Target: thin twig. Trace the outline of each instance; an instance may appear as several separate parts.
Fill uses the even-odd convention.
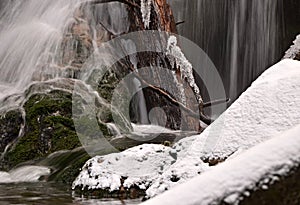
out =
[[[89,0],[85,2],[82,3],[96,4],[109,3],[114,2],[118,2],[126,4],[132,6],[139,8],[140,8],[140,5],[139,5],[134,2],[127,0]]]
[[[185,23],[185,21],[178,21],[180,22],[176,22],[176,26],[180,25],[181,24]]]
[[[216,105],[218,105],[224,103],[229,103],[230,102],[230,98],[225,98],[227,99],[221,99],[208,102],[203,104],[203,108],[210,107]]]

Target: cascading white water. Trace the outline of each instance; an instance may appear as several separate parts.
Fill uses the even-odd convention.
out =
[[[280,38],[282,34],[283,16],[282,8],[283,0],[190,0],[186,1],[180,0],[168,0],[172,7],[177,21],[185,21],[184,24],[178,26],[179,33],[197,43],[210,57],[218,69],[223,79],[226,92],[231,99],[235,99],[243,90],[249,86],[252,81],[268,67],[273,64],[283,56],[280,44]]]
[[[138,104],[139,114],[138,112],[139,119],[139,123],[143,124],[147,124],[149,123],[147,109],[144,95],[142,90],[137,92],[138,98]],[[133,82],[136,90],[139,90],[141,86],[141,84],[139,80],[135,79],[134,78]]]
[[[77,5],[80,0],[45,0],[41,1],[37,0],[28,0],[20,1],[11,0],[2,3],[0,11],[1,26],[0,29],[0,60],[0,98],[13,93],[21,91],[26,87],[34,80],[43,80],[33,76],[46,71],[51,73],[51,66],[56,63],[64,31],[68,20],[70,20]]]
[[[41,176],[45,176],[49,175],[51,171],[50,170],[49,168],[40,166],[24,166],[12,170],[8,172],[6,172],[0,171],[0,183],[7,183],[26,182],[37,182]]]

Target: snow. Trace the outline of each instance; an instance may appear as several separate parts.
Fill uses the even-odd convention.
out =
[[[175,133],[179,131],[177,131],[171,130],[164,127],[163,127],[156,125],[141,125],[132,123],[133,131],[132,133],[141,136],[143,136],[151,134],[155,134],[170,133]]]
[[[41,176],[45,176],[50,174],[50,169],[46,167],[38,166],[25,166],[23,167],[17,168],[12,170],[8,172],[0,172],[0,183],[6,183],[25,182],[37,182]]]
[[[172,148],[159,145],[150,145],[146,144],[132,148],[123,152],[100,157],[96,157],[87,162],[82,171],[74,183],[73,187],[81,185],[91,189],[100,188],[108,188],[115,191],[120,185],[120,178],[125,176],[129,178],[125,182],[127,187],[136,184],[143,188],[147,188],[146,193],[148,197],[153,197],[161,193],[187,181],[199,175],[203,175],[207,172],[211,172],[217,167],[211,167],[205,162],[216,159],[221,161],[226,159],[233,162],[243,156],[245,151],[252,147],[266,141],[299,124],[300,124],[300,85],[300,62],[295,60],[285,59],[270,68],[261,75],[231,106],[211,125],[201,134],[183,139],[176,143]],[[278,153],[282,154],[283,148],[267,151],[267,158],[269,152],[273,152],[270,157]],[[257,174],[265,173],[268,169],[261,165],[267,162],[265,162],[261,164],[259,163],[263,170]],[[246,166],[255,166],[254,161],[259,159],[255,158],[251,163],[247,161]],[[225,200],[230,201],[236,198],[234,193]],[[216,180],[223,177],[215,175]],[[250,178],[252,177],[249,173],[244,173]],[[253,174],[253,181],[258,176]],[[206,184],[211,184],[207,180]]]
[[[124,182],[124,187],[129,188],[134,185],[136,185],[141,189],[146,189],[164,169],[176,161],[172,153],[172,148],[161,145],[146,144],[144,145],[138,146],[119,153],[115,153],[104,156],[97,156],[87,161],[79,175],[73,183],[73,188],[80,187],[90,189],[108,189],[112,191],[118,190],[121,184],[120,180],[123,176],[127,178]]]
[[[293,59],[297,56],[296,55],[300,53],[300,36],[299,34],[296,38],[296,39],[293,43],[295,44],[291,46],[286,52],[284,58],[287,59],[285,58]]]
[[[165,189],[170,189],[176,185],[184,182],[198,175],[194,169],[205,170],[205,166],[203,166],[203,159],[210,160],[218,159],[223,160],[227,158],[234,158],[250,148],[277,135],[282,132],[287,130],[300,123],[300,90],[300,62],[292,60],[286,59],[273,66],[266,71],[252,84],[250,88],[246,91],[211,125],[200,135],[190,137],[181,140],[175,146],[179,149],[186,150],[179,160],[170,167],[168,172],[164,172],[153,184],[146,192],[149,198],[161,193],[162,187]],[[172,172],[177,172],[181,173],[179,182],[175,183],[169,180]],[[198,167],[202,163],[201,169]]]
[[[145,27],[145,28],[149,28],[149,25],[151,21],[150,19],[151,15],[151,7],[153,3],[153,0],[141,0],[141,9],[142,17]]]
[[[267,189],[268,186],[278,180],[280,177],[288,175],[291,170],[300,164],[300,160],[299,156],[300,150],[300,125],[278,136],[271,139],[250,149],[241,155],[220,165],[217,166],[211,170],[206,172],[184,184],[178,186],[171,190],[144,203],[144,205],[176,204],[180,205],[184,203],[185,205],[200,204],[219,204],[223,201],[229,204],[236,204],[245,197],[249,196],[250,190],[254,190],[258,188]],[[256,187],[257,182],[262,182],[257,186]]]
[[[197,98],[198,102],[201,102],[202,100],[200,93],[200,90],[195,81],[193,74],[193,69],[192,65],[186,58],[178,45],[177,47],[177,40],[176,36],[170,36],[168,40],[167,49],[166,53],[168,57],[172,67],[175,68],[175,67],[180,70],[181,76],[184,80],[185,78],[193,90]]]
[[[219,118],[201,134],[189,149],[190,153],[198,153],[210,159],[217,158],[225,158],[238,151],[245,150],[278,134],[300,123],[300,106],[298,106],[300,103],[300,62],[286,59],[273,66],[263,73],[238,99],[231,107],[227,109],[225,113]]]

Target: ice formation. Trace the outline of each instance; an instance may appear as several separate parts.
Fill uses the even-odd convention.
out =
[[[293,59],[297,56],[296,55],[300,53],[300,36],[299,34],[296,38],[296,39],[293,43],[295,44],[291,46],[286,52],[284,58],[288,58]]]
[[[153,0],[141,0],[141,11],[143,20],[145,27],[145,28],[149,28],[149,25],[151,21],[150,19],[151,15],[151,7],[153,3]]]
[[[172,75],[177,88],[178,88],[179,92],[179,99],[182,104],[186,105],[187,100],[186,102],[186,100],[185,91],[182,83],[179,83],[179,82],[176,75],[176,71],[172,71]]]
[[[202,98],[200,92],[200,90],[195,81],[193,74],[193,69],[192,64],[188,61],[183,53],[177,44],[177,38],[174,36],[170,36],[168,40],[167,49],[166,53],[168,57],[172,67],[175,68],[175,67],[180,70],[181,76],[184,80],[185,78],[193,90],[195,94],[198,101],[198,102],[202,102]]]

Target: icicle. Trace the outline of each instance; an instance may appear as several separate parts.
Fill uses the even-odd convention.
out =
[[[153,1],[154,0],[141,0],[141,11],[144,24],[145,28],[149,28],[151,14],[151,8]]]
[[[180,95],[178,100],[180,100],[182,104],[186,105],[186,98],[184,90],[183,84],[179,83],[178,79],[177,78],[176,73],[177,72],[173,71],[172,72],[174,79],[175,84],[176,82],[176,86],[179,90],[179,93]]]
[[[166,53],[173,68],[176,66],[177,69],[180,69],[181,76],[182,78],[187,80],[187,81],[193,90],[197,98],[198,102],[202,102],[202,98],[200,94],[200,90],[196,83],[193,75],[193,71],[192,64],[187,60],[185,56],[181,50],[177,45],[177,38],[174,36],[170,36],[168,40],[167,50]]]

